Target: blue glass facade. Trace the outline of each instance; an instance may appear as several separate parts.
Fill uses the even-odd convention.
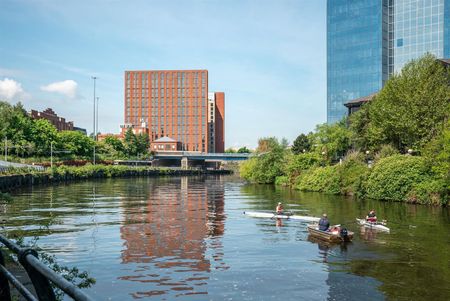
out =
[[[343,104],[351,100],[377,92],[382,87],[383,73],[383,11],[382,0],[328,0],[327,5],[327,122],[332,123],[340,120],[346,115],[347,109]]]
[[[425,53],[429,52],[441,59],[444,55],[444,0],[394,0],[394,71],[399,72],[405,64],[411,60],[419,57]]]
[[[444,3],[444,57],[446,58],[450,58],[450,0],[445,0]]]
[[[327,119],[328,123],[336,122],[346,115],[347,110],[343,104],[351,100],[369,95],[380,90],[391,73],[398,72],[409,61],[429,52],[440,58],[450,58],[450,0],[327,0]]]

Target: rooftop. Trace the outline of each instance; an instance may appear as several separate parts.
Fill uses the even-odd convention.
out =
[[[177,142],[177,141],[169,137],[165,136],[166,137],[162,137],[152,142]]]
[[[373,93],[373,94],[366,96],[355,99],[348,102],[344,104],[347,107],[359,106],[360,105],[367,102],[372,100],[377,94],[378,93]]]

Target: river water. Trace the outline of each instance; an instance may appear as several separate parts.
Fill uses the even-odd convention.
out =
[[[58,262],[88,271],[98,282],[86,293],[99,300],[127,300],[140,299],[163,300],[427,300],[450,300],[450,209],[373,201],[357,201],[347,198],[311,193],[303,193],[266,185],[250,185],[234,177],[227,176],[217,177],[203,177],[115,179],[80,182],[55,186],[40,186],[15,192],[13,202],[1,207],[0,220],[4,219],[3,229],[8,235],[21,234],[30,239],[37,236],[39,246],[56,255]],[[293,220],[281,221],[248,217],[242,212],[252,210],[272,210],[278,201],[282,201],[286,208],[300,214],[318,216],[326,211],[332,223],[340,223],[355,232],[354,242],[344,245],[328,245],[311,240],[308,235],[305,223]],[[373,207],[380,218],[387,219],[391,230],[390,234],[365,231],[354,223],[354,218],[364,216]]]

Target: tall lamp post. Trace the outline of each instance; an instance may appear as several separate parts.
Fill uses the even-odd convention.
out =
[[[7,161],[7,150],[8,152],[7,142],[8,138],[7,140],[7,136],[5,136],[5,161]]]
[[[51,141],[51,168],[53,168],[53,141]]]
[[[99,133],[98,127],[99,117],[98,119],[99,110],[98,112],[99,101],[99,97],[96,97],[97,104],[96,105],[96,127],[95,136],[97,141],[98,139],[98,131]]]
[[[93,79],[94,83],[94,87],[93,106],[93,131],[94,137],[93,135],[94,140],[93,157],[93,163],[95,166],[96,162],[96,142],[97,138],[96,127],[96,81],[97,77],[95,76],[90,77]]]

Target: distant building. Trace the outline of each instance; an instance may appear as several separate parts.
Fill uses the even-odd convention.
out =
[[[370,101],[375,97],[377,93],[375,93],[368,96],[363,97],[352,100],[344,104],[344,106],[348,108],[348,115],[350,115],[354,113],[360,109],[362,105]]]
[[[208,95],[208,116],[209,142],[209,146],[208,148],[209,152],[224,153],[224,122],[225,118],[224,97],[225,97],[223,92],[209,92]]]
[[[338,122],[347,112],[344,103],[378,92],[394,72],[399,72],[408,61],[419,57],[428,52],[439,58],[450,58],[450,0],[327,0],[327,119],[328,123]]]
[[[181,146],[179,142],[171,138],[167,137],[163,137],[151,142],[150,150],[156,152],[159,151],[176,151],[180,150],[180,146]]]
[[[373,100],[374,98],[378,93],[378,92],[370,95],[351,100],[343,105],[348,108],[348,116],[354,113],[360,109],[362,105]],[[450,59],[437,59],[438,62],[448,69],[449,67],[450,69]]]
[[[87,130],[83,128],[75,127],[74,125],[73,130],[76,131],[83,133],[85,135],[87,135]]]
[[[65,118],[60,117],[50,108],[48,108],[42,112],[39,112],[35,110],[31,110],[30,115],[33,119],[45,119],[55,126],[58,131],[70,131],[74,130],[74,126],[72,121],[66,122]]]
[[[180,149],[186,151],[211,152],[222,152],[224,148],[224,92],[215,92],[208,100],[208,70],[150,70],[148,71],[125,71],[124,118],[126,122],[122,126],[122,136],[130,127],[135,134],[142,133],[148,133],[151,143],[163,137],[167,137],[176,141]]]
[[[115,134],[109,133],[105,133],[103,134],[99,134],[97,135],[97,139],[98,141],[102,141],[106,139],[108,137],[112,137],[117,138],[121,140],[123,139],[123,138],[122,134]]]

